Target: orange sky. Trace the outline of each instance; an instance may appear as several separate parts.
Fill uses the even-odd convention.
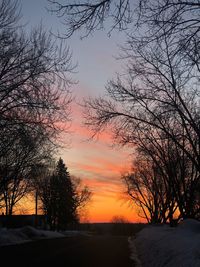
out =
[[[92,222],[109,222],[113,216],[119,215],[125,217],[131,221],[135,221],[142,220],[137,217],[137,211],[129,208],[122,199],[121,195],[124,190],[120,177],[122,172],[128,170],[131,165],[132,159],[129,155],[131,151],[124,149],[113,149],[108,145],[111,145],[111,140],[108,134],[103,134],[99,140],[95,142],[85,142],[89,136],[88,129],[81,127],[82,119],[81,109],[74,102],[73,107],[71,134],[66,136],[66,144],[71,140],[69,149],[62,150],[58,156],[61,156],[66,164],[71,175],[75,175],[81,178],[84,184],[88,185],[93,194],[92,201],[88,209],[88,219]],[[73,53],[73,62],[78,64],[76,72],[72,78],[80,82],[72,88],[73,93],[77,98],[77,102],[81,102],[83,97],[92,96],[96,96],[104,94],[106,84],[108,79],[113,78],[115,73],[121,71],[121,64],[119,60],[114,60],[119,53],[119,47],[115,44],[124,44],[127,35],[123,31],[119,32],[113,32],[110,39],[104,31],[97,31],[94,35],[80,40],[80,36],[75,34],[69,39],[65,40],[67,45],[69,45]],[[65,32],[65,26],[54,16],[46,10],[47,4],[47,0],[39,0],[35,1],[29,0],[21,0],[23,19],[23,24],[27,24],[27,30],[31,29],[41,21],[44,26],[57,34],[59,30],[61,34]],[[31,213],[35,209],[30,209]]]
[[[98,140],[88,141],[91,134],[87,128],[83,126],[82,110],[78,104],[73,103],[72,110],[72,124],[70,129],[70,133],[64,136],[66,143],[70,143],[69,147],[59,152],[58,157],[62,157],[71,175],[81,178],[83,184],[88,186],[92,193],[92,199],[87,209],[87,215],[86,220],[92,222],[110,222],[114,216],[123,216],[131,222],[139,222],[143,221],[137,214],[138,212],[135,206],[130,207],[125,199],[125,195],[124,194],[125,188],[121,180],[121,174],[131,169],[133,158],[130,154],[134,152],[126,148],[112,147],[113,141],[110,134],[104,133],[100,136]],[[23,212],[34,213],[34,201],[30,201],[33,203],[30,208],[26,210],[26,207],[22,205]],[[84,90],[79,88],[80,92]]]
[[[73,133],[72,135],[66,138],[71,138],[71,143],[70,148],[62,152],[62,156],[67,166],[70,173],[81,178],[84,184],[88,185],[93,195],[92,200],[88,208],[88,220],[91,222],[110,222],[114,216],[118,215],[123,216],[130,221],[135,222],[141,221],[141,218],[139,218],[135,209],[129,207],[127,203],[124,199],[125,197],[123,193],[125,189],[121,180],[121,173],[131,169],[132,158],[129,150],[115,147],[116,148],[111,148],[111,138],[108,133],[104,133],[97,141],[87,141],[90,135],[89,130],[81,125],[81,109],[77,106],[74,105],[74,114],[75,114],[71,129]]]
[[[131,222],[142,222],[142,219],[136,214],[138,213],[136,207],[128,205],[126,200],[127,196],[124,194],[125,188],[121,180],[121,173],[131,169],[132,158],[127,150],[123,149],[111,148],[107,142],[110,138],[104,138],[94,142],[86,142],[84,139],[90,135],[86,129],[81,130],[81,126],[78,131],[71,136],[71,147],[62,151],[61,155],[71,175],[74,175],[81,178],[83,184],[88,186],[92,193],[92,198],[87,208],[86,216],[84,217],[82,221],[97,222],[110,222],[114,216],[122,216]],[[34,199],[29,198],[27,202],[25,198],[17,208],[18,212],[23,213],[27,213],[34,214]]]

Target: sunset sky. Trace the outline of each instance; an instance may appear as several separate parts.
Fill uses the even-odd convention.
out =
[[[88,220],[92,222],[109,222],[113,216],[119,215],[124,217],[131,221],[140,221],[141,219],[137,216],[137,212],[129,207],[123,198],[123,194],[124,189],[120,177],[122,172],[130,169],[132,158],[128,149],[111,148],[111,139],[108,133],[106,133],[96,141],[86,141],[90,136],[89,132],[83,125],[82,111],[78,103],[82,101],[83,97],[104,95],[105,91],[104,88],[108,79],[114,77],[115,73],[120,71],[122,67],[121,62],[115,59],[119,52],[118,44],[122,44],[125,39],[122,33],[115,33],[109,38],[106,34],[106,32],[96,32],[93,36],[80,40],[79,33],[66,41],[70,46],[73,53],[73,61],[78,63],[77,72],[73,77],[79,82],[71,88],[76,97],[76,103],[73,104],[73,108],[71,134],[65,137],[67,141],[70,140],[70,147],[62,150],[60,153],[66,164],[70,173],[81,178],[84,184],[88,185],[93,194],[92,201],[88,210]],[[62,33],[64,32],[64,27],[56,17],[48,13],[45,9],[48,5],[47,0],[21,0],[23,20],[22,21],[27,24],[27,30],[41,22],[47,29],[51,28],[54,33],[58,30]]]

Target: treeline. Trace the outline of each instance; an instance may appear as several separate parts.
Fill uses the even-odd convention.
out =
[[[96,30],[104,28],[106,19],[110,18],[112,23],[109,33],[116,29],[127,31],[127,39],[122,49],[120,58],[125,61],[126,67],[123,73],[109,82],[106,87],[107,97],[92,98],[85,101],[86,115],[86,123],[97,135],[108,127],[113,133],[115,142],[123,145],[127,145],[134,148],[135,159],[132,172],[123,175],[127,193],[132,201],[139,207],[141,215],[151,223],[162,223],[169,222],[173,224],[176,219],[187,218],[200,219],[200,79],[200,23],[199,19],[200,5],[198,1],[186,1],[182,2],[177,0],[169,1],[161,0],[139,1],[134,3],[128,0],[120,1],[116,0],[99,1],[99,4],[89,1],[74,4],[72,1],[64,6],[60,1],[52,4],[52,8],[56,14],[67,21],[69,25],[66,30],[66,35],[70,36],[78,29],[83,28],[86,36]]]
[[[58,191],[58,187],[63,190],[69,190],[68,195],[64,196],[61,191],[61,197],[66,197],[65,201],[74,201],[73,205],[71,204],[70,209],[73,209],[70,216],[74,216],[73,220],[77,219],[77,206],[79,201],[75,186],[77,182],[72,185],[69,174],[65,169],[64,163],[60,160],[56,168],[46,175],[43,174],[51,171],[49,165],[52,162],[59,146],[58,142],[59,134],[69,126],[70,116],[70,105],[72,100],[72,96],[68,86],[72,83],[70,76],[74,67],[71,62],[71,54],[68,47],[41,26],[32,29],[30,33],[26,31],[25,26],[20,25],[20,19],[21,15],[19,11],[18,1],[6,0],[1,0],[0,3],[0,209],[8,216],[12,215],[14,208],[22,198],[34,190],[38,188],[38,183],[39,171],[44,177],[44,182],[40,178],[40,183],[46,183],[46,191],[50,187],[52,188],[50,195],[45,196],[45,192],[41,192],[42,186],[40,186],[39,195],[43,205],[43,209],[50,219],[50,225],[61,227],[60,219],[60,215],[55,215],[55,203],[52,201],[53,191],[57,194],[54,200],[57,204]],[[63,188],[59,183],[63,183],[69,189]],[[48,201],[52,202],[50,206]]]

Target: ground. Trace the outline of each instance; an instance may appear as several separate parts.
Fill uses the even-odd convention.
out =
[[[14,265],[22,267],[42,266],[75,267],[133,267],[132,263],[129,257],[130,255],[127,236],[117,236],[105,235],[99,236],[93,235],[95,236],[79,236],[50,239],[39,240],[16,245],[2,246],[1,249],[1,254],[6,261],[6,267],[14,266]]]

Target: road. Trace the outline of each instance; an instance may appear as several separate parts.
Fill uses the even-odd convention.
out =
[[[66,267],[133,267],[133,266],[129,258],[129,251],[127,237],[121,236],[105,236],[85,236],[69,237],[45,240],[40,240],[26,243],[19,245],[14,245],[2,247],[0,249],[0,266],[3,260],[6,267],[14,266],[33,267],[45,266]]]

